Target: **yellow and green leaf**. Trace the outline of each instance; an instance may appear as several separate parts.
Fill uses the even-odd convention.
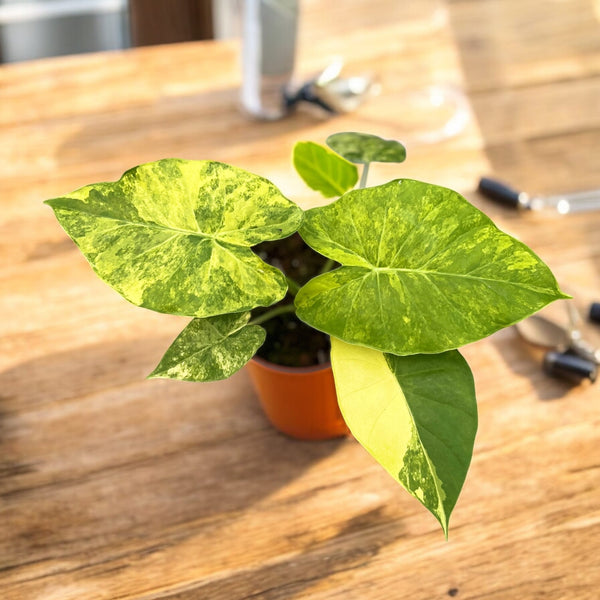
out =
[[[396,356],[354,345],[332,338],[332,363],[339,405],[345,421],[357,441],[383,466],[385,470],[436,517],[447,535],[449,519],[465,480],[472,454],[477,425],[477,411],[472,374],[466,362],[456,350],[432,355]]]
[[[310,141],[296,143],[293,150],[293,164],[298,173],[310,188],[321,193],[324,197],[328,198],[340,195],[354,187],[358,179],[358,172],[355,165],[325,147]]]
[[[68,195],[47,201],[62,226],[79,247],[98,275],[132,303],[160,312],[201,317],[244,311],[273,304],[285,295],[288,286],[283,274],[258,258],[249,247],[264,241],[284,238],[296,231],[302,219],[302,210],[287,198],[268,180],[219,162],[166,159],[136,167],[126,172],[119,181],[86,186]]]
[[[340,268],[314,278],[301,288],[295,299],[298,317],[315,328],[346,341],[399,355],[443,352],[483,338],[530,315],[554,300],[564,298],[551,271],[527,246],[499,230],[489,218],[452,190],[412,180],[396,180],[380,186],[351,191],[329,205],[307,211],[300,232],[304,240],[316,251],[341,264]]]
[[[250,312],[222,315],[202,319],[196,318],[192,320],[174,341],[150,376],[191,381],[213,381],[226,379],[244,366],[254,355],[265,339],[266,333],[264,329],[256,325],[248,325]]]

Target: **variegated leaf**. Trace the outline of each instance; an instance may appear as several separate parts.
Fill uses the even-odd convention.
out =
[[[237,168],[217,162],[167,159],[135,167],[125,173],[119,181],[86,186],[66,196],[47,201],[63,227],[80,248],[97,274],[132,303],[161,312],[202,317],[241,311],[273,304],[285,295],[287,287],[283,274],[258,258],[249,247],[263,241],[283,238],[294,232],[302,221],[302,211],[267,180]]]
[[[327,145],[339,154],[351,162],[361,164],[367,164],[373,162],[384,162],[399,163],[404,161],[406,157],[406,151],[403,145],[399,142],[395,140],[387,140],[374,135],[355,132],[341,132],[329,136],[326,141]]]
[[[254,355],[265,339],[265,330],[256,325],[247,325],[251,312],[223,315],[201,319],[197,318],[192,320],[175,340],[150,376],[192,381],[212,381],[226,379],[245,365]]]
[[[331,204],[307,211],[300,233],[304,240],[318,252],[342,264],[340,268],[316,277],[300,289],[295,301],[299,318],[316,328],[346,341],[399,355],[443,352],[483,338],[530,315],[554,300],[564,298],[551,271],[527,246],[499,230],[490,219],[454,191],[413,180],[396,180],[383,185],[349,192]]]
[[[463,485],[471,459],[477,426],[477,409],[472,374],[466,362],[456,350],[434,355],[417,355],[401,357],[354,345],[332,338],[332,362],[339,405],[345,421],[356,439],[407,491],[421,502],[438,520],[447,536],[449,518]]]

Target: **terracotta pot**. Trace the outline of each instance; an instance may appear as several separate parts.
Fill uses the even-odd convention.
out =
[[[246,365],[265,414],[274,427],[283,433],[298,439],[309,440],[329,439],[346,435],[350,433],[343,419],[338,406],[331,365],[323,365],[312,367],[290,367],[280,366],[255,357]]]

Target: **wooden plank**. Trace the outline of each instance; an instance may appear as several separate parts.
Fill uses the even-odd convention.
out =
[[[400,176],[428,180],[459,189],[503,227],[533,246],[584,310],[600,289],[600,212],[560,218],[550,213],[519,214],[494,205],[474,192],[479,175],[494,174],[532,191],[549,192],[600,186],[598,165],[600,58],[598,23],[585,0],[554,3],[542,12],[533,0],[457,0],[435,4],[442,12],[411,3],[355,0],[336,4],[307,0],[304,4],[299,74],[315,73],[334,54],[343,54],[351,71],[377,70],[383,91],[355,113],[326,119],[304,110],[276,124],[246,120],[238,109],[239,43],[193,43],[33,62],[0,67],[0,478],[0,597],[7,600],[54,599],[220,600],[309,598],[313,600],[412,598],[596,600],[600,583],[597,558],[600,529],[598,383],[573,386],[546,376],[540,366],[544,350],[523,343],[512,328],[463,349],[474,373],[479,403],[479,428],[472,468],[450,524],[450,542],[445,542],[436,521],[388,477],[352,439],[315,443],[294,442],[274,432],[263,417],[244,371],[225,382],[200,385],[144,379],[187,320],[134,308],[97,279],[41,201],[89,182],[113,179],[134,164],[166,156],[227,160],[273,179],[291,197],[306,205],[318,202],[291,171],[289,154],[296,139],[324,140],[331,131],[360,130],[408,140],[408,161],[400,166],[378,165],[372,169],[372,183]],[[471,119],[460,135],[432,145],[419,142],[414,122],[401,110],[408,95],[437,83],[466,89]],[[600,330],[585,323],[585,334],[600,344]]]

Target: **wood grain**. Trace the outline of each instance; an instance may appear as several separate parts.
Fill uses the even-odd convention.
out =
[[[144,379],[186,321],[133,307],[98,280],[41,201],[93,181],[113,180],[132,165],[167,156],[222,159],[270,178],[290,197],[307,206],[317,201],[292,172],[289,152],[298,138],[321,142],[334,131],[359,130],[407,141],[408,161],[400,166],[373,166],[373,183],[402,175],[454,187],[545,259],[582,310],[600,295],[600,212],[562,217],[549,213],[518,214],[492,204],[474,192],[480,175],[494,175],[531,192],[546,193],[600,187],[600,14],[597,1],[575,0],[541,3],[530,0],[428,0],[417,3],[353,0],[339,4],[308,0],[302,5],[298,77],[312,76],[335,55],[345,56],[348,72],[376,72],[382,91],[355,113],[328,119],[304,109],[277,123],[259,123],[246,119],[239,110],[239,42],[199,42],[0,66],[0,515],[0,598],[8,600],[131,599],[141,600],[438,599],[597,600],[600,587],[600,395],[598,383],[575,386],[547,377],[540,368],[543,350],[526,345],[511,328],[463,350],[476,378],[480,415],[473,465],[450,523],[450,541],[446,543],[434,519],[388,477],[352,439],[306,444],[277,435],[266,423],[244,371],[225,382],[204,385]],[[419,126],[403,107],[431,84],[465,91],[470,119],[462,133],[431,145],[419,139],[419,127],[436,127],[435,116]],[[600,344],[600,329],[585,323],[585,334]]]

